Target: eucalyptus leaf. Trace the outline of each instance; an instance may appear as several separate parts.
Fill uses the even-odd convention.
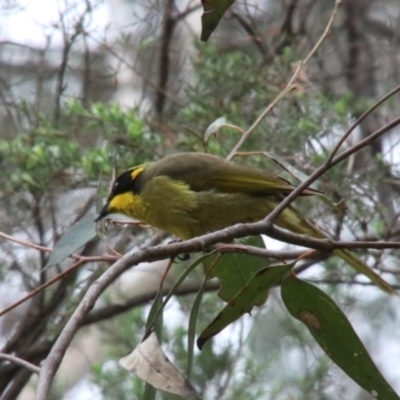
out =
[[[270,288],[280,283],[285,275],[287,275],[294,265],[294,263],[290,264],[272,267],[268,267],[261,270],[254,274],[248,283],[225,307],[201,334],[197,342],[199,349],[202,348],[206,341],[213,337],[239,318],[246,313],[250,313],[253,307],[265,302]]]
[[[266,258],[237,252],[239,253],[230,253],[211,255],[203,261],[205,272],[209,277],[218,277],[221,283],[221,288],[217,295],[223,300],[228,302],[242,290],[248,283],[255,273],[269,265],[269,262]],[[245,238],[240,241],[241,245],[246,245],[265,248],[263,240],[261,236],[254,236]],[[212,268],[210,272],[207,271]]]
[[[227,9],[233,4],[235,0],[202,0],[202,4],[204,9],[204,12],[202,16],[202,24],[201,41],[207,41],[210,36],[217,26],[220,20]]]
[[[350,323],[345,315],[331,298],[320,289],[293,276],[289,276],[282,282],[281,291],[283,302],[291,315],[305,324],[315,339],[331,360],[339,366],[346,374],[377,399],[386,400],[400,400],[399,396],[395,392],[379,371]]]
[[[64,260],[97,236],[96,229],[95,215],[91,214],[88,214],[80,220],[68,230],[64,234],[57,243],[54,248],[45,267],[46,268],[52,267]]]
[[[214,250],[213,252],[200,256],[193,261],[190,266],[185,269],[171,288],[167,295],[165,297],[164,301],[159,304],[153,304],[151,310],[151,320],[149,317],[146,324],[146,335],[148,335],[155,327],[158,316],[163,310],[176,291],[184,281],[196,267],[202,263],[206,259],[215,255],[219,253],[219,250]],[[157,297],[156,299],[158,303]]]
[[[205,278],[202,285],[199,290],[197,294],[191,310],[189,321],[188,334],[188,349],[187,372],[187,377],[190,381],[191,377],[193,364],[194,354],[194,347],[197,319],[206,284],[208,280]]]

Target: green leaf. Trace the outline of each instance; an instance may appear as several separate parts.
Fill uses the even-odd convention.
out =
[[[346,374],[377,399],[388,400],[399,400],[399,396],[394,391],[379,371],[345,315],[331,298],[318,288],[295,277],[291,276],[283,280],[281,288],[282,299],[291,315],[305,324],[315,339],[331,360],[339,366]]]
[[[146,331],[144,340],[153,330],[156,334],[159,341],[161,342],[162,338],[163,314],[163,302],[162,287],[160,287],[154,300],[149,312],[146,323]]]
[[[202,0],[204,12],[202,16],[202,24],[201,41],[207,41],[210,36],[217,26],[220,20],[227,9],[233,4],[235,0]]]
[[[162,339],[163,317],[163,309],[162,304],[163,302],[162,287],[160,287],[154,300],[149,312],[146,323],[146,332],[143,341],[147,340],[146,339],[153,330],[157,336],[159,342],[161,343]],[[156,388],[152,385],[146,381],[146,382],[143,394],[143,400],[154,400],[157,392]]]
[[[206,277],[205,277],[202,285],[199,290],[197,294],[191,310],[189,321],[188,332],[188,350],[187,373],[187,379],[190,380],[191,378],[193,364],[194,354],[194,347],[197,319],[199,312],[200,307],[204,292],[207,281]]]
[[[163,301],[159,307],[157,304],[157,312],[153,312],[152,319],[148,319],[146,326],[146,335],[148,335],[155,325],[158,315],[164,309],[168,302],[172,297],[179,287],[192,271],[206,259],[213,256],[219,252],[219,250],[215,250],[208,254],[201,256],[194,260],[192,264],[184,270],[170,290]],[[153,309],[154,304],[151,308]]]
[[[268,260],[262,257],[247,254],[235,253],[227,253],[220,256],[220,254],[208,257],[203,263],[206,275],[208,273],[208,269],[212,267],[209,277],[218,277],[221,283],[221,288],[218,292],[218,296],[223,300],[228,302],[240,292],[247,284],[256,272],[264,268],[268,265]],[[256,247],[265,248],[264,243],[261,236],[253,236],[241,240],[242,245],[254,246]],[[215,257],[220,257],[217,261]]]
[[[95,237],[96,237],[96,224],[95,220],[96,216],[92,214],[88,214],[80,220],[68,230],[63,235],[55,246],[51,255],[50,256],[45,268],[49,268],[54,266],[64,260]]]
[[[148,383],[146,383],[145,386],[143,394],[142,400],[154,400],[156,397],[157,390],[151,385]]]
[[[243,314],[251,312],[252,308],[265,302],[270,288],[280,283],[285,275],[293,268],[294,263],[291,264],[264,268],[253,275],[248,283],[225,307],[201,334],[197,343],[200,350],[206,342],[242,316]]]

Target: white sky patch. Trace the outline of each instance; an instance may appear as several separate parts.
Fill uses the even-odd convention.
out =
[[[42,47],[46,46],[47,40],[47,36],[51,36],[52,44],[56,46],[62,44],[62,31],[56,27],[60,22],[60,18],[64,19],[67,31],[71,30],[79,19],[85,9],[85,2],[81,0],[70,0],[66,1],[54,0],[19,0],[20,7],[16,11],[12,11],[0,13],[0,37],[1,41],[9,41],[35,47]],[[89,29],[104,28],[109,22],[109,8],[106,2],[93,2],[93,11],[86,17],[85,24],[85,29]]]
[[[385,160],[394,166],[394,170],[400,173],[400,128],[397,126],[388,134],[385,135],[383,143],[383,155]]]
[[[62,400],[99,400],[103,399],[100,388],[88,379],[84,378],[78,383],[62,397]]]

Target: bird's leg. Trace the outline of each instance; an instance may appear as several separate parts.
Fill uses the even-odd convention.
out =
[[[176,256],[177,259],[181,261],[186,261],[190,259],[190,255],[189,253],[186,253]],[[169,240],[168,244],[183,242],[182,241],[181,239],[174,239],[170,241]],[[174,262],[175,257],[171,257],[171,262]]]

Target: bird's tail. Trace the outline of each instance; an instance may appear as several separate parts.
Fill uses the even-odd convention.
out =
[[[328,236],[321,231],[307,220],[293,207],[289,207],[282,212],[282,213],[276,220],[277,225],[298,234],[303,234],[320,239],[328,238]],[[347,250],[343,249],[337,249],[333,252],[358,272],[363,274],[384,291],[391,294],[396,293],[395,289],[379,275],[376,273],[354,254]]]

